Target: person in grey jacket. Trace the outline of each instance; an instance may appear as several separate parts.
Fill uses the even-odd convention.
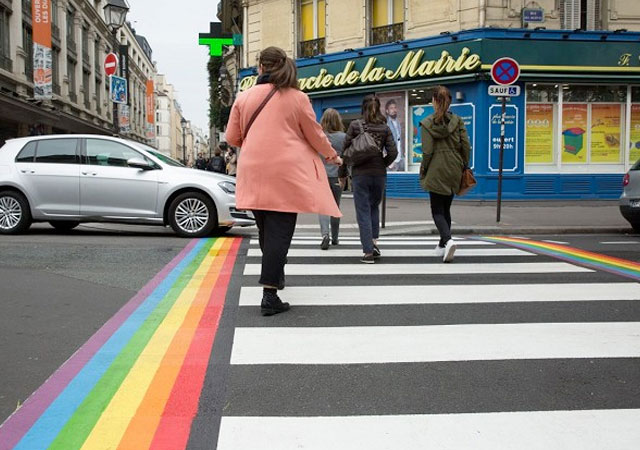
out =
[[[332,108],[328,108],[324,113],[321,119],[321,125],[332,146],[339,156],[342,156],[344,146],[345,136],[342,120],[338,111]],[[340,218],[327,216],[323,215],[319,215],[319,219],[322,237],[321,250],[328,250],[330,241],[333,246],[338,245],[339,241],[339,234]],[[323,160],[326,171],[330,187],[337,205],[339,207],[344,184],[339,178],[339,167]]]

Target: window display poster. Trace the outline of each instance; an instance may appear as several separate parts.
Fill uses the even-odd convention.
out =
[[[554,162],[554,135],[553,131],[554,117],[554,105],[546,103],[529,103],[526,107],[526,111],[525,162],[528,164],[546,164]]]
[[[392,164],[388,167],[387,171],[405,171],[406,153],[405,136],[404,132],[405,128],[405,92],[387,92],[377,94],[381,105],[381,112],[385,117],[388,125],[391,131],[398,150],[398,155]]]
[[[640,104],[632,104],[631,107],[630,143],[630,163],[634,163],[640,159]]]
[[[588,104],[563,104],[562,133],[563,137],[562,158],[563,163],[587,163],[587,128]]]
[[[518,150],[517,146],[518,142],[518,107],[515,105],[506,105],[505,127],[505,131],[503,151],[503,170],[509,172],[513,172],[517,170],[518,164]],[[490,125],[489,132],[490,151],[489,158],[489,169],[492,171],[499,171],[500,161],[501,130],[502,116],[501,106],[497,104],[489,106]]]
[[[591,107],[591,162],[596,163],[618,163],[622,160],[621,155],[621,104],[607,104],[593,103]]]
[[[412,141],[411,146],[411,158],[410,163],[416,164],[420,164],[422,160],[422,139],[420,129],[420,122],[427,117],[435,112],[432,105],[416,105],[411,108],[412,125],[411,134]],[[474,144],[474,128],[475,114],[474,106],[469,103],[464,104],[454,104],[450,106],[450,111],[462,118],[467,130],[468,136],[472,148]],[[470,167],[474,167],[473,156],[473,147],[470,153]]]

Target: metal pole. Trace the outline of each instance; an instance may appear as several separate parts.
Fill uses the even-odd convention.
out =
[[[118,105],[114,100],[112,112],[114,133],[116,136],[119,135],[119,124],[118,109]],[[117,49],[118,53],[118,58],[122,57],[121,56],[119,50],[119,44],[117,36],[117,28],[112,31],[113,38],[115,43],[114,48],[114,53]],[[116,74],[120,77],[120,60],[116,65]]]
[[[501,209],[502,189],[503,171],[504,149],[505,134],[506,114],[506,107],[507,97],[502,97],[502,111],[501,120],[500,139],[499,162],[498,186],[497,197],[497,222],[499,223],[501,219]]]
[[[185,127],[182,128],[183,140],[183,162],[185,166],[187,165],[186,154],[186,140]]]

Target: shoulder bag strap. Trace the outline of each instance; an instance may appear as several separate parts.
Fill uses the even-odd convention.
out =
[[[274,87],[273,88],[256,110],[251,117],[244,132],[243,137],[243,141],[245,140],[252,125],[256,119],[259,114],[263,109],[276,92],[278,88]]]

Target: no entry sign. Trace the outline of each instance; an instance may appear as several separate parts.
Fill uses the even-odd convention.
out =
[[[504,57],[495,61],[491,69],[491,76],[494,82],[500,85],[509,85],[514,83],[519,78],[520,72],[520,68],[517,62],[511,58]]]
[[[110,76],[115,75],[118,67],[118,61],[117,56],[113,53],[108,53],[105,58],[104,63],[105,75]]]

